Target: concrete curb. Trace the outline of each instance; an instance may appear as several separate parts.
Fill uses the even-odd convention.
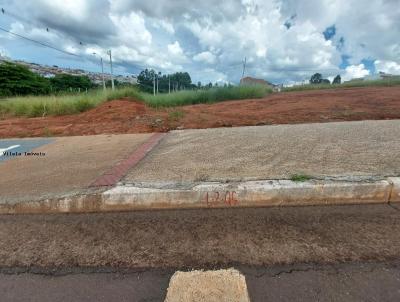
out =
[[[143,183],[119,185],[107,191],[54,198],[37,201],[0,204],[0,214],[35,213],[57,213],[100,212],[160,209],[220,208],[244,207],[293,206],[320,205],[359,204],[400,202],[400,177],[392,177],[385,180],[369,182],[326,181],[314,180],[303,182],[295,182],[287,180],[267,180],[223,183],[217,182],[189,183],[185,184],[179,183]]]
[[[400,202],[400,177],[390,177],[389,179],[388,177],[388,181],[392,187],[391,192],[389,197],[389,201],[392,202]]]

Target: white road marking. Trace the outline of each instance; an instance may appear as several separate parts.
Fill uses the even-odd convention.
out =
[[[15,145],[5,148],[1,149],[3,148],[0,148],[0,157],[3,156],[3,153],[10,150],[20,147],[20,145]]]

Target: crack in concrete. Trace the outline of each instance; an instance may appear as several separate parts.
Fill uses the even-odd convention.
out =
[[[167,275],[171,275],[178,269],[151,268],[124,268],[102,267],[73,267],[67,268],[47,267],[0,267],[0,274],[7,275],[17,275],[28,274],[53,277],[61,277],[71,275],[84,274],[88,275],[93,274],[108,274],[131,275],[138,275],[146,273],[156,273],[163,276]]]
[[[397,211],[400,211],[400,207],[399,209],[397,203],[396,205],[392,203],[388,203],[388,206]]]
[[[147,268],[143,267],[133,268],[101,267],[64,267],[60,268],[56,267],[0,267],[0,274],[7,275],[17,275],[28,274],[53,277],[61,277],[71,275],[84,274],[88,275],[93,274],[107,274],[130,275],[138,275],[138,279],[141,274],[150,273],[155,273],[161,276],[170,276],[176,271],[190,271],[194,269],[215,270],[231,268],[237,269],[246,276],[257,278],[269,277],[273,278],[288,274],[307,272],[326,272],[334,275],[346,272],[371,273],[378,270],[387,269],[400,269],[400,260],[396,260],[364,262],[350,262],[326,264],[322,263],[308,264],[295,263],[282,266],[249,266],[238,263],[235,265],[225,265],[209,266],[193,268],[184,267],[156,268]]]
[[[254,274],[246,272],[245,275],[250,276],[257,278],[261,278],[266,276],[274,278],[282,275],[289,274],[314,271],[315,272],[326,272],[331,273],[334,275],[346,272],[371,273],[378,270],[390,268],[396,269],[400,269],[400,264],[397,259],[393,262],[378,262],[358,263],[360,262],[352,263],[341,263],[328,265],[326,264],[317,264],[311,265],[307,267],[301,267],[294,265],[294,268],[282,268],[272,273],[276,269],[267,267],[261,269],[265,270],[259,274],[256,273]]]

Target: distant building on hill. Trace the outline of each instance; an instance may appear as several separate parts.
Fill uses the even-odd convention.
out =
[[[274,85],[271,83],[263,79],[259,79],[251,77],[245,77],[241,79],[240,82],[241,85],[262,85],[267,86],[271,88],[274,88]]]
[[[346,83],[350,82],[370,81],[377,80],[400,80],[400,75],[395,75],[382,72],[381,71],[376,74],[374,74],[368,75],[362,78],[354,78],[348,81],[346,81]]]
[[[394,80],[398,80],[400,79],[400,75],[396,75],[390,74],[383,72],[379,72],[379,76],[381,79]]]
[[[86,76],[94,83],[100,85],[102,84],[102,74],[98,72],[91,72],[80,69],[65,68],[59,67],[55,65],[50,66],[27,62],[20,60],[13,60],[0,54],[0,64],[5,61],[16,63],[22,65],[26,67],[33,72],[47,78],[51,78],[57,75],[62,74],[67,74],[75,76]],[[137,75],[114,75],[114,79],[118,80],[118,82],[122,83],[137,84]],[[106,81],[111,79],[110,73],[104,73],[104,77]]]

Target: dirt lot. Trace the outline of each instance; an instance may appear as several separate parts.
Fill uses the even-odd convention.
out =
[[[76,115],[56,117],[32,118],[7,118],[0,121],[0,138],[13,137],[86,135],[109,133],[128,133],[161,132],[175,129],[229,127],[251,125],[286,124],[320,122],[361,120],[372,119],[400,119],[400,87],[370,87],[368,88],[355,88],[281,93],[274,94],[262,99],[256,99],[236,101],[229,101],[213,104],[203,104],[187,106],[177,108],[159,109],[150,108],[140,102],[132,100],[116,100],[108,102],[92,110]]]

